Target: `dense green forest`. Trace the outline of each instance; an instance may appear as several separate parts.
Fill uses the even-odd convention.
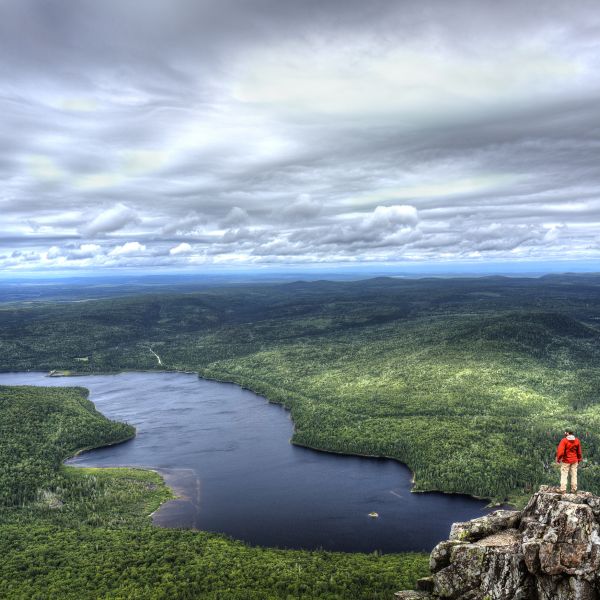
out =
[[[109,421],[96,411],[94,405],[87,398],[87,390],[81,388],[57,389],[42,389],[31,386],[8,387],[0,385],[0,506],[10,507],[28,504],[36,496],[38,489],[56,489],[64,484],[65,473],[59,469],[60,463],[79,449],[89,448],[131,438],[135,433],[134,428],[125,424]]]
[[[234,286],[187,293],[154,293],[81,302],[6,303],[0,306],[0,370],[55,369],[86,373],[134,369],[174,369],[198,371],[203,376],[236,382],[290,408],[296,427],[293,442],[321,449],[398,458],[416,472],[416,490],[441,490],[516,501],[538,485],[557,476],[550,468],[554,448],[565,426],[578,430],[590,464],[582,473],[582,485],[600,493],[600,326],[600,275],[573,275],[536,278],[405,279],[383,278],[352,282],[305,282]]]
[[[394,591],[411,585],[427,571],[427,557],[419,554],[389,555],[292,551],[251,547],[223,536],[194,531],[153,528],[149,516],[171,493],[156,473],[137,469],[85,469],[62,466],[62,460],[79,448],[118,442],[134,434],[130,426],[109,421],[96,411],[82,388],[40,388],[25,386],[0,388],[0,487],[3,503],[0,509],[0,598],[31,600],[35,599],[138,598],[143,599],[190,598],[255,600],[288,598],[373,599],[391,597]]]

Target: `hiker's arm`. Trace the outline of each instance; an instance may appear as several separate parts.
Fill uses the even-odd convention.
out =
[[[556,455],[556,462],[560,463],[564,454],[564,444],[565,446],[564,439],[562,439],[557,448]]]

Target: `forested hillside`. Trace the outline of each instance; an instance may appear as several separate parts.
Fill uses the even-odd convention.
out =
[[[94,404],[87,399],[87,390],[81,388],[57,389],[28,386],[10,387],[0,385],[0,506],[11,507],[29,504],[43,489],[50,498],[54,490],[64,486],[65,472],[59,469],[60,464],[77,450],[104,445],[131,438],[135,433],[134,428],[125,424],[109,421],[95,410]]]
[[[3,501],[0,511],[0,598],[74,600],[102,598],[163,599],[169,598],[244,599],[314,598],[335,599],[387,599],[400,587],[412,587],[416,579],[427,571],[427,557],[419,554],[389,555],[291,551],[251,547],[219,535],[193,531],[153,528],[149,516],[170,494],[157,473],[136,469],[85,469],[62,466],[60,461],[80,447],[117,442],[134,432],[130,426],[109,421],[95,411],[82,388],[45,388],[0,386],[0,489]]]
[[[411,280],[384,278],[354,282],[316,282],[232,287],[185,294],[156,294],[68,303],[6,304],[0,312],[0,370],[55,369],[84,372],[166,368],[198,371],[201,375],[237,382],[291,408],[296,427],[294,442],[322,449],[394,457],[408,464],[416,472],[416,489],[461,492],[497,499],[515,498],[556,477],[550,466],[555,446],[566,426],[578,430],[590,465],[582,471],[582,485],[600,493],[600,276],[584,275],[525,278],[435,279]]]

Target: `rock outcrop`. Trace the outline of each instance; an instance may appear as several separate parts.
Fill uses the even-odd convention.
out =
[[[430,560],[431,577],[419,580],[416,591],[398,592],[396,598],[406,600],[600,600],[600,497],[587,492],[564,494],[543,485],[523,511],[497,511],[487,516],[453,525],[449,539],[438,544],[431,553]]]

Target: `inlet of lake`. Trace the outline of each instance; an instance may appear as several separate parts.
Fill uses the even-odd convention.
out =
[[[437,542],[448,537],[452,522],[466,520],[487,514],[486,503],[466,496],[435,493],[411,493],[412,475],[408,468],[394,460],[338,455],[295,446],[290,443],[293,427],[288,411],[239,386],[200,379],[192,374],[162,372],[127,372],[122,374],[55,378],[39,373],[0,373],[0,385],[79,386],[88,388],[97,409],[110,419],[128,422],[137,428],[136,438],[122,444],[92,450],[69,460],[69,464],[84,466],[138,466],[156,469],[181,498],[163,505],[154,516],[155,524],[165,527],[193,528],[226,534],[255,545],[276,547],[364,552],[430,551]],[[378,518],[370,518],[371,511],[379,514]]]

